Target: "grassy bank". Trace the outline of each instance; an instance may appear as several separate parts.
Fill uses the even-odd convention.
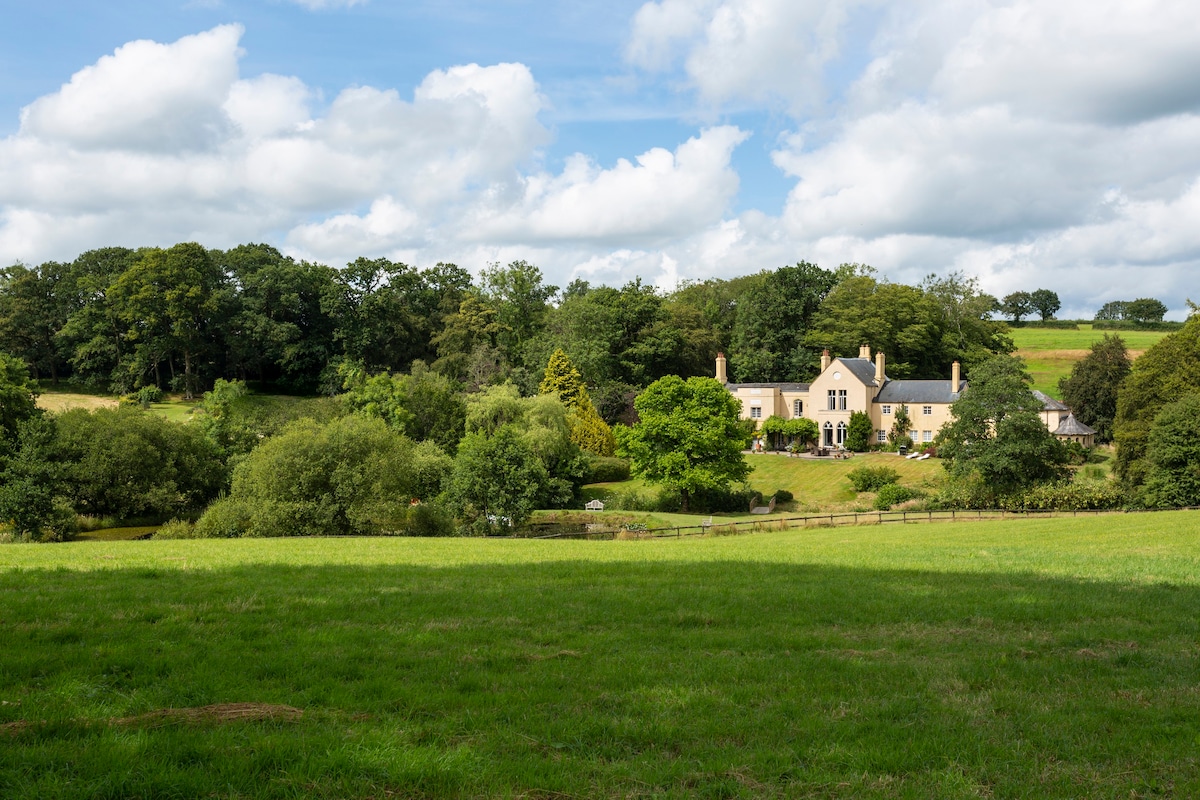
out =
[[[578,542],[377,539],[112,542],[0,547],[0,796],[11,798],[170,796],[274,797],[573,796],[1186,796],[1200,791],[1200,694],[1196,693],[1200,595],[1200,525],[1194,512],[1066,520],[832,529],[678,541]]]

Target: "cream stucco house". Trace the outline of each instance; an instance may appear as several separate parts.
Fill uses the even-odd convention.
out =
[[[865,411],[872,420],[874,442],[885,443],[900,406],[907,406],[911,427],[909,434],[917,448],[929,445],[942,427],[951,420],[950,407],[968,385],[961,377],[959,361],[954,362],[948,380],[891,380],[886,376],[886,357],[881,351],[872,358],[869,346],[863,345],[857,358],[831,357],[828,349],[823,353],[820,374],[810,383],[728,383],[727,362],[723,353],[718,353],[715,376],[742,404],[742,417],[756,420],[760,424],[772,415],[787,419],[806,417],[817,423],[820,437],[818,444],[823,447],[840,447],[845,441],[851,413]],[[1050,431],[1054,433],[1070,414],[1070,409],[1049,397],[1036,393],[1043,404],[1040,415]]]

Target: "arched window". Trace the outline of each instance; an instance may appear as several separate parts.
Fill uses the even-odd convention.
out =
[[[828,447],[832,447],[834,443],[834,432],[832,424],[828,421],[824,423],[823,430],[823,436],[824,446]]]
[[[840,446],[844,444],[847,432],[847,426],[845,422],[839,422],[837,426],[837,444]]]

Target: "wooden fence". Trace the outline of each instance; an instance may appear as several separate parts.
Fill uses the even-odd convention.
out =
[[[1137,511],[1115,510],[1006,510],[874,511],[833,513],[748,521],[706,524],[707,520],[696,525],[643,529],[610,528],[599,529],[594,524],[581,531],[534,535],[524,538],[610,540],[614,539],[677,538],[700,535],[732,535],[799,528],[868,525],[895,523],[907,524],[916,523],[1069,517],[1150,513],[1169,510],[1200,510],[1200,505],[1175,509],[1153,509]]]

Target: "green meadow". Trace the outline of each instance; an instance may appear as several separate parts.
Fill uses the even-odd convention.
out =
[[[344,539],[106,542],[0,546],[0,796],[5,798],[170,797],[276,798],[415,797],[1180,797],[1200,794],[1200,517],[1194,511],[1065,519],[823,528],[739,536],[607,542],[455,539]]]
[[[1058,389],[1059,379],[1068,375],[1074,363],[1087,355],[1093,343],[1102,339],[1106,333],[1119,335],[1125,342],[1132,360],[1169,333],[1165,331],[1113,331],[1095,330],[1089,325],[1081,325],[1079,330],[1063,330],[1031,327],[1015,328],[1009,332],[1017,348],[1016,354],[1024,359],[1034,382],[1033,388],[1061,400],[1061,395]]]

